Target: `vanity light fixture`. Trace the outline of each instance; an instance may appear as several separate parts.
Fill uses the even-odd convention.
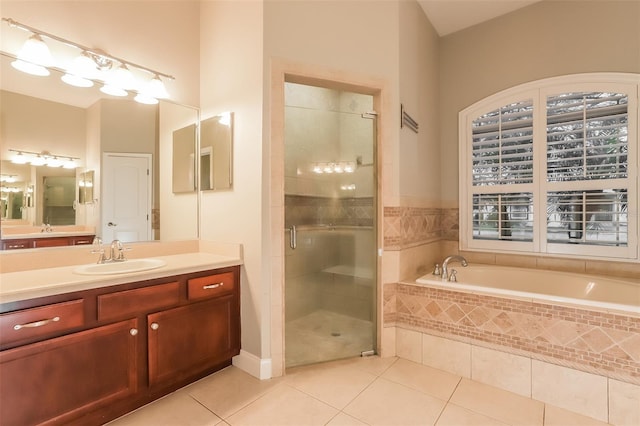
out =
[[[130,92],[134,92],[136,101],[147,104],[157,104],[159,99],[167,99],[169,95],[162,79],[167,80],[174,80],[173,76],[134,63],[106,53],[98,49],[92,49],[71,41],[26,25],[9,18],[1,18],[12,27],[27,31],[32,34],[17,55],[9,53],[1,52],[2,54],[16,58],[12,65],[17,69],[34,75],[45,76],[50,75],[50,69],[62,70],[65,74],[62,79],[65,83],[78,87],[90,87],[95,83],[102,84],[101,91],[112,96],[127,96]],[[80,52],[69,67],[58,68],[62,65],[55,66],[48,47],[43,38],[60,43],[78,49]],[[146,83],[136,84],[131,68],[151,77]]]
[[[30,164],[34,166],[40,166],[45,165],[49,167],[54,167],[73,168],[77,167],[76,161],[80,158],[66,155],[54,155],[47,151],[39,152],[41,153],[19,150],[9,149],[10,152],[16,153],[10,161],[15,164]]]
[[[11,183],[15,182],[16,180],[16,175],[4,174],[0,174],[0,182]]]

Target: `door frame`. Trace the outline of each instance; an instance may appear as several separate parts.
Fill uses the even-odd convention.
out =
[[[388,94],[392,92],[388,81],[367,76],[321,68],[316,65],[295,63],[280,59],[273,59],[271,64],[270,107],[270,153],[271,179],[268,189],[270,196],[270,218],[271,238],[269,251],[271,255],[270,306],[270,323],[262,327],[268,330],[270,353],[262,356],[260,362],[255,368],[258,377],[277,377],[285,374],[285,334],[284,325],[285,303],[284,298],[285,284],[284,249],[285,245],[284,220],[284,90],[285,82],[292,82],[372,95],[374,109],[378,114],[376,125],[374,148],[376,161],[375,174],[377,188],[375,196],[377,257],[376,262],[376,291],[375,302],[376,330],[375,349],[378,354],[382,351],[382,273],[383,238],[382,157],[382,141],[391,139],[391,108]],[[268,358],[268,372],[264,371],[264,358]]]

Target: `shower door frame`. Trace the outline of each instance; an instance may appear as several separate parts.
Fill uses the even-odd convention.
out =
[[[376,218],[375,222],[377,254],[376,258],[375,309],[375,334],[374,349],[377,353],[381,352],[382,312],[381,262],[383,249],[382,166],[382,141],[388,134],[389,128],[380,117],[390,117],[388,101],[389,86],[385,81],[348,72],[338,72],[314,66],[274,59],[271,64],[271,86],[270,99],[271,103],[270,156],[271,179],[270,198],[271,260],[271,285],[270,328],[271,377],[277,377],[285,374],[285,301],[285,258],[284,209],[284,94],[285,82],[295,83],[369,95],[373,96],[373,106],[379,117],[375,120],[374,141],[375,162],[374,175],[376,184],[375,205]]]

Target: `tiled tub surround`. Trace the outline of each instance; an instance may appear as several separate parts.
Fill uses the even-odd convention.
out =
[[[396,350],[398,356],[458,374],[571,410],[601,420],[621,425],[640,423],[640,316],[558,305],[551,302],[510,298],[435,288],[408,282],[384,285],[384,328],[395,330]]]

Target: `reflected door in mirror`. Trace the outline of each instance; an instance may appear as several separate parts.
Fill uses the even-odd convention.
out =
[[[117,239],[123,242],[146,241],[151,240],[151,154],[109,153],[103,155],[103,181],[102,192],[103,196],[102,211],[102,239],[107,242]]]

